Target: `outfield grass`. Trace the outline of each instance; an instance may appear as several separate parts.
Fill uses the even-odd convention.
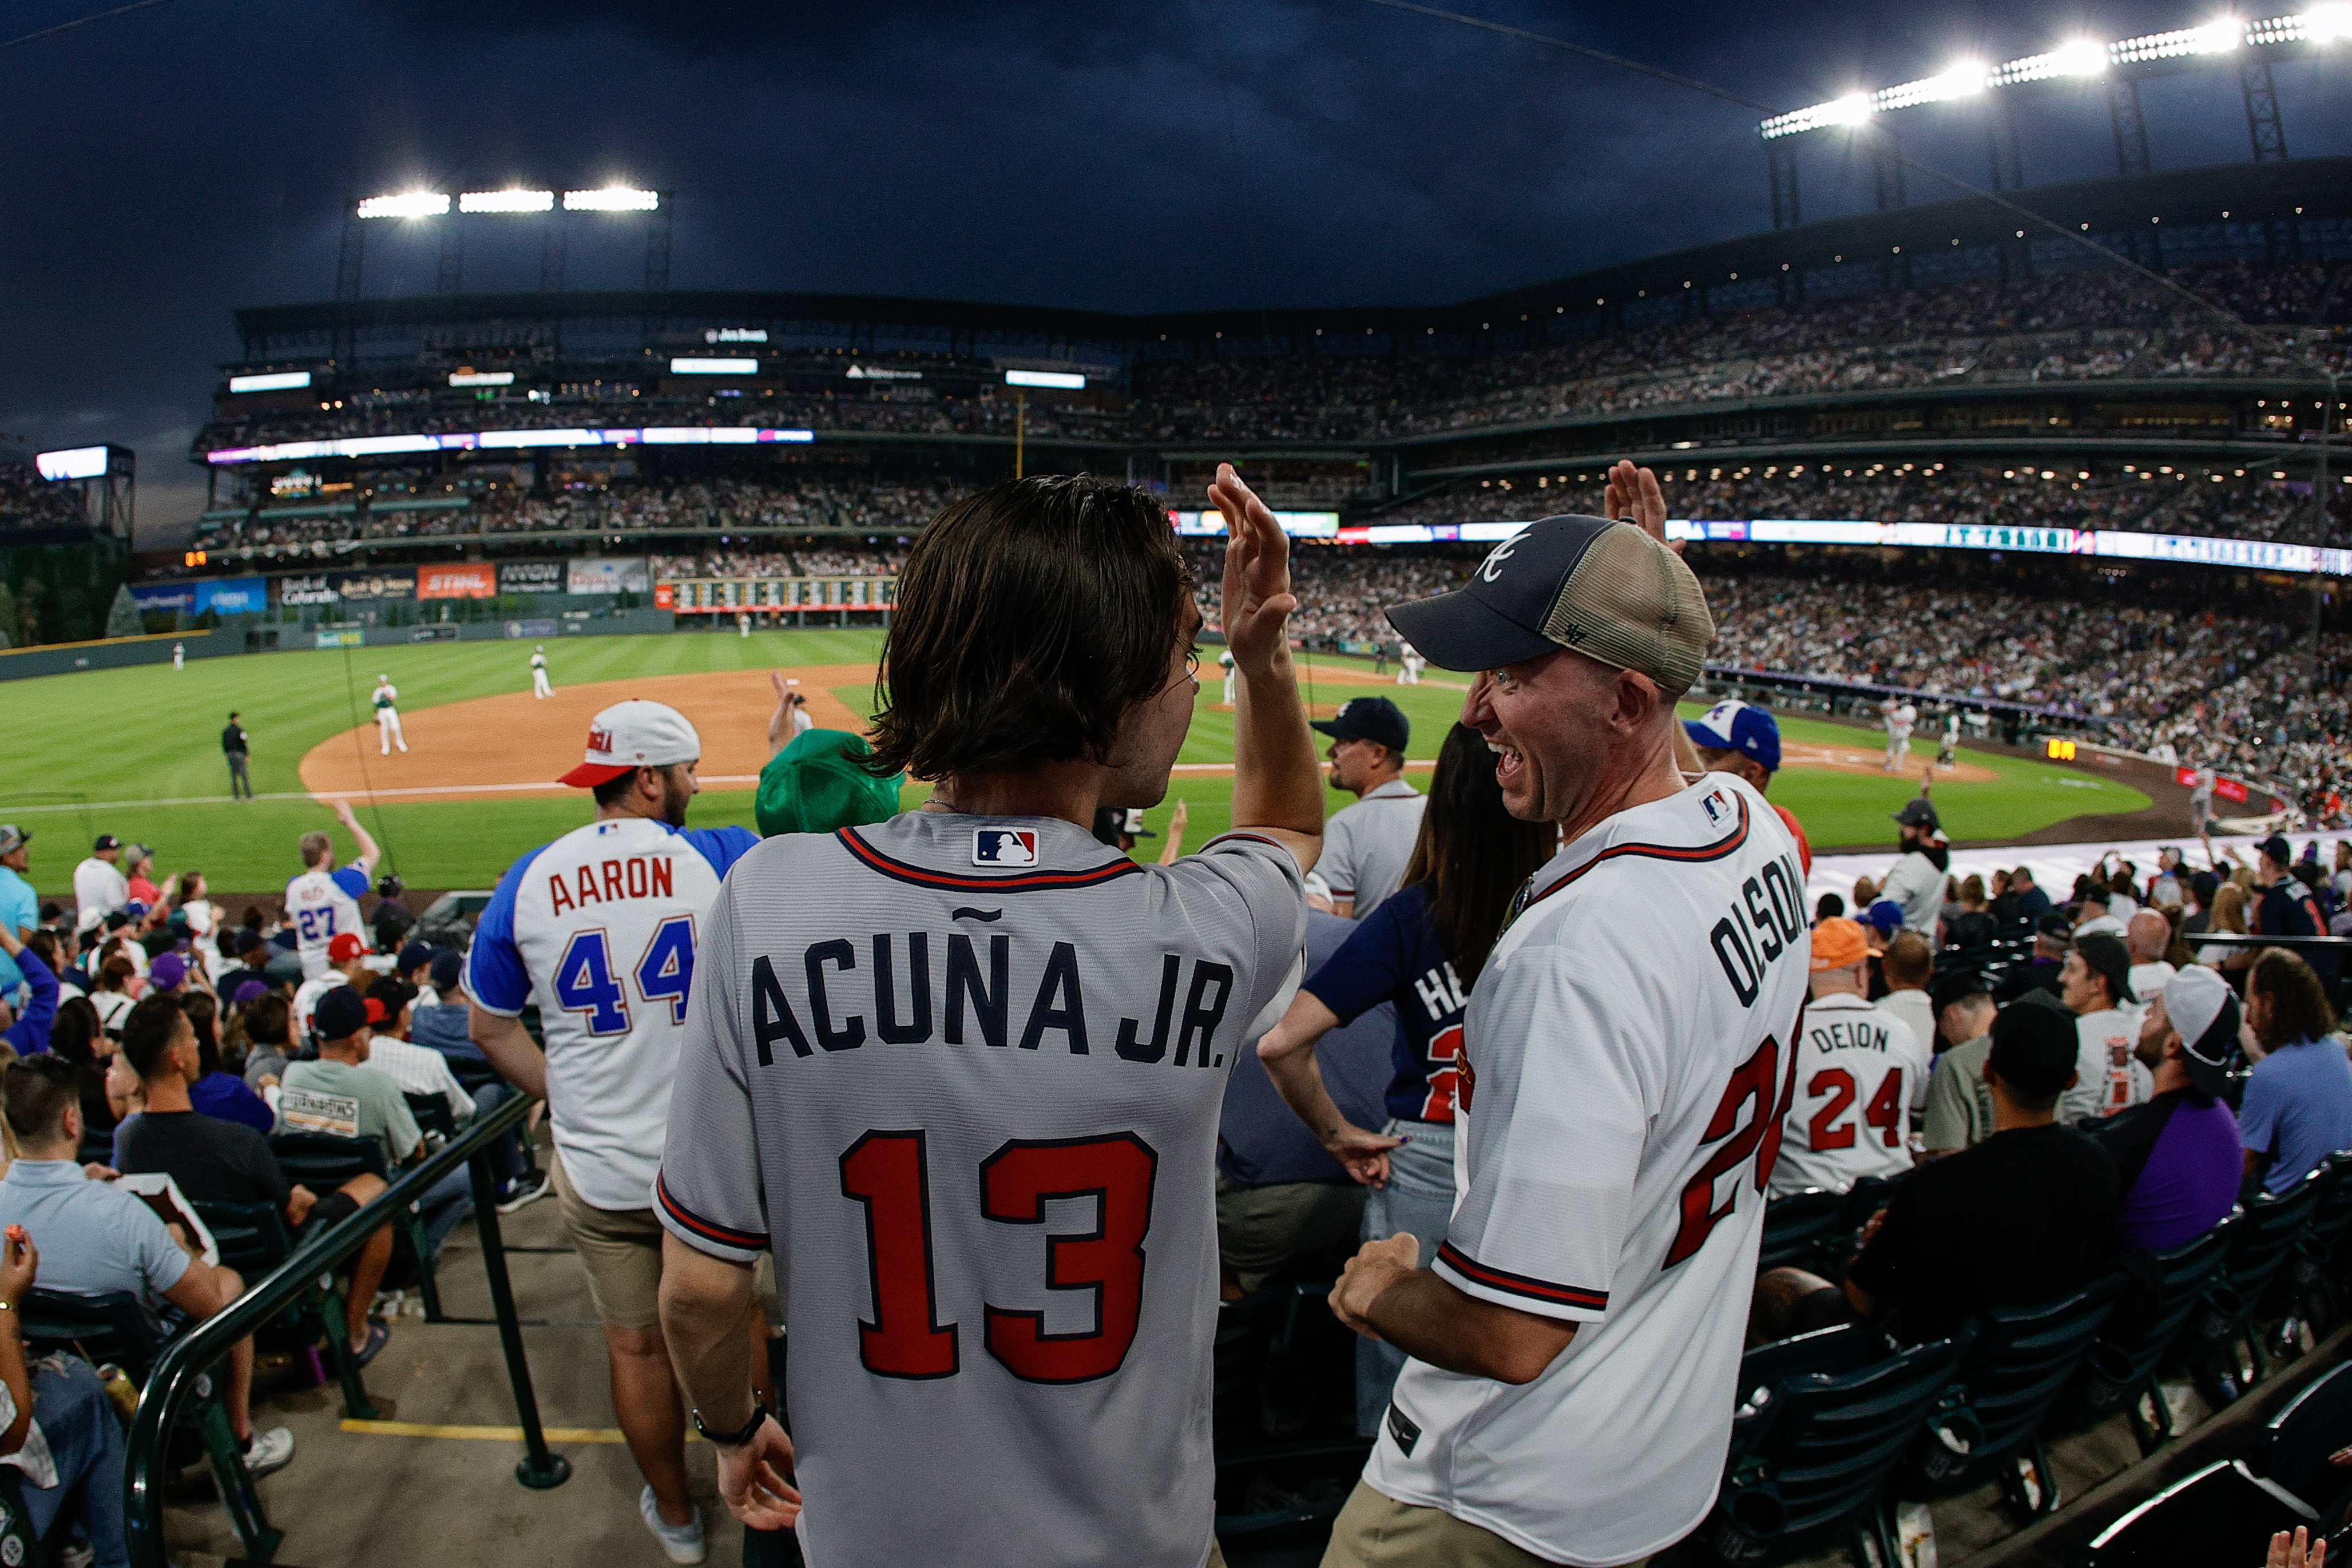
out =
[[[468,643],[350,651],[299,652],[195,661],[176,674],[168,665],[89,672],[10,683],[5,687],[20,757],[34,763],[0,789],[0,817],[34,831],[33,882],[46,896],[68,891],[71,868],[100,831],[156,846],[160,870],[203,869],[217,892],[275,892],[299,867],[293,844],[302,831],[332,824],[325,807],[305,800],[173,805],[157,802],[225,795],[227,779],[217,734],[234,706],[253,737],[252,779],[258,793],[299,792],[299,760],[313,745],[367,719],[367,694],[379,672],[392,674],[406,713],[461,699],[528,690],[528,648],[514,643]],[[585,819],[584,797],[365,807],[362,817],[409,884],[423,887],[487,886],[515,857]],[[710,671],[852,663],[877,654],[879,632],[821,630],[577,639],[551,644],[554,678],[562,685]],[[1937,785],[1934,795],[1953,838],[1996,838],[2022,833],[2078,814],[2135,811],[2149,804],[2139,791],[2074,768],[1970,752],[2002,776],[1993,783]],[[1771,796],[1798,814],[1819,849],[1891,842],[1890,813],[1916,790],[1916,773],[1903,779],[1804,768],[1777,779]],[[1147,826],[1163,831],[1176,800],[1188,803],[1192,844],[1229,824],[1230,778],[1178,773],[1170,801],[1146,814]],[[1412,757],[1433,758],[1462,700],[1456,688],[1384,686],[1413,720]],[[1222,685],[1212,664],[1181,762],[1230,761],[1233,716],[1214,709]],[[697,826],[751,821],[751,792],[708,791],[692,809]],[[1785,737],[1870,747],[1874,737],[1852,727],[1792,717],[1782,724]],[[1326,708],[1367,687],[1325,681],[1312,695]],[[871,689],[858,685],[832,688],[856,713],[870,712]],[[1316,670],[1365,662],[1316,657],[1302,672],[1311,685]],[[764,727],[765,709],[743,715],[746,726]],[[573,759],[550,758],[551,775]],[[1351,802],[1333,792],[1328,810]]]

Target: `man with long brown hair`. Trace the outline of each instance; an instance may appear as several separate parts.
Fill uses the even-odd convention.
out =
[[[1086,476],[1016,479],[954,503],[916,541],[898,580],[870,768],[933,782],[929,803],[884,823],[768,839],[738,863],[708,919],[655,1199],[668,1235],[661,1289],[662,1325],[698,1427],[719,1448],[720,1495],[753,1528],[796,1524],[809,1558],[831,1565],[1107,1560],[1143,1568],[1196,1568],[1214,1552],[1208,1379],[1218,1300],[1213,1158],[1228,1066],[1297,970],[1323,797],[1286,635],[1291,596],[1286,538],[1264,505],[1223,465],[1210,493],[1232,529],[1223,583],[1223,629],[1238,669],[1232,831],[1170,866],[1142,866],[1092,837],[1096,811],[1160,801],[1196,704],[1198,609],[1161,502],[1142,490]],[[772,1248],[789,1310],[791,1438],[755,1403],[741,1335],[757,1255]]]
[[[2238,1114],[2249,1178],[2259,1174],[2264,1189],[2274,1193],[2287,1190],[2334,1151],[2352,1146],[2352,1064],[2342,1041],[2332,1037],[2336,1019],[2313,967],[2292,951],[2262,948],[2247,975],[2244,1019],[2266,1054],[2253,1066]]]

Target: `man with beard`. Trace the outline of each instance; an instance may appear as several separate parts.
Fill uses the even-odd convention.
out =
[[[684,1413],[657,1320],[663,1230],[651,1207],[651,1189],[662,1152],[696,953],[696,937],[732,863],[761,841],[749,828],[688,829],[683,824],[698,784],[699,736],[683,715],[662,703],[629,699],[604,709],[592,719],[584,761],[560,782],[593,790],[595,819],[518,861],[502,880],[477,928],[466,971],[470,1037],[507,1080],[547,1102],[556,1150],[552,1176],[567,1233],[583,1265],[607,1344],[613,1397],[622,1429],[646,1480],[639,1511],[672,1563],[700,1563],[704,1552],[701,1518],[690,1497],[684,1458]],[[547,1039],[543,1056],[519,1019],[535,998]],[[756,1316],[745,1333],[764,1336]]]
[[[1948,849],[1939,841],[1939,820],[1934,807],[1924,795],[1908,801],[1895,816],[1903,855],[1889,872],[1880,892],[1882,897],[1901,905],[1904,927],[1925,936],[1933,944],[1937,938],[1949,860]]]

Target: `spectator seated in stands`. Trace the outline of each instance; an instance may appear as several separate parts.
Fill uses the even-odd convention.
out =
[[[400,948],[393,973],[415,992],[415,1004],[419,1009],[437,1005],[441,999],[431,981],[431,970],[436,950],[424,941],[412,938]]]
[[[1908,1171],[1913,1164],[1906,1134],[1914,1084],[1926,1081],[1931,1061],[1928,1039],[1886,1006],[1868,1000],[1869,951],[1864,929],[1857,922],[1832,918],[1814,926],[1811,936],[1808,1004],[1800,1024],[1793,1072],[1798,1095],[1788,1109],[1780,1157],[1771,1169],[1769,1191],[1776,1197],[1814,1188],[1845,1192],[1861,1180],[1889,1178]],[[1925,938],[1906,931],[1903,935],[1925,947]]]
[[[1948,949],[1962,952],[1988,947],[2000,934],[2000,924],[1989,908],[1983,877],[1973,873],[1960,880],[1958,902],[1961,913],[1946,923],[1945,945]]]
[[[2011,918],[2038,927],[2039,923],[2052,909],[2052,902],[2047,892],[2039,887],[2030,867],[2020,866],[2011,873],[2008,895],[2014,901],[2014,913]]]
[[[1879,1006],[1908,1024],[1924,1059],[1931,1060],[1937,1049],[1936,1012],[1928,988],[1934,974],[1936,956],[1927,938],[1916,932],[1898,932],[1886,942],[1880,967],[1886,991],[1876,999]],[[1924,1103],[1928,1076],[1924,1071],[1905,1084],[1915,1114]]]
[[[50,1534],[68,1500],[75,1504],[73,1522],[87,1540],[90,1568],[126,1568],[129,1561],[122,1508],[124,1431],[97,1372],[80,1357],[52,1355],[28,1364],[19,1330],[24,1299],[37,1281],[38,1253],[29,1238],[18,1234],[0,1242],[0,1464],[17,1469],[27,1532],[37,1542]]]
[[[2017,965],[2004,977],[1992,995],[2002,1007],[2021,998],[2030,992],[2041,989],[2055,999],[2060,992],[2059,976],[2072,941],[2073,923],[2063,912],[2051,908],[2038,917],[2032,955],[2026,962]]]
[[[1994,1133],[1994,1105],[1982,1071],[1991,1045],[1990,1030],[1997,1011],[1981,974],[1965,969],[1940,977],[1932,994],[1942,1050],[1935,1061],[1921,1121],[1925,1158],[1933,1159],[1986,1142]]]
[[[2273,1194],[2287,1190],[2334,1151],[2352,1147],[2352,1065],[2343,1041],[2331,1036],[2336,1020],[2310,964],[2284,949],[2262,949],[2247,976],[2244,1011],[2247,1024],[2265,1054],[2253,1066],[2239,1109],[2246,1175]]]
[[[294,1030],[298,1043],[311,1040],[315,1033],[313,1012],[320,998],[330,988],[345,986],[364,989],[373,977],[365,963],[367,949],[363,941],[355,932],[341,932],[331,939],[328,949],[329,970],[320,977],[304,980],[295,993],[293,1001]]]
[[[420,1001],[412,1009],[410,1038],[414,1043],[433,1050],[448,1061],[466,1062],[488,1070],[488,1059],[471,1040],[467,1030],[467,1013],[462,988],[463,955],[454,951],[436,952],[429,967],[433,994],[438,998],[440,1006],[426,1007]]]
[[[2172,920],[2156,909],[2143,908],[2136,912],[2126,923],[2126,941],[2131,961],[2126,982],[2134,996],[2145,1001],[2160,994],[2179,970],[2164,957],[2174,941]]]
[[[168,1308],[194,1320],[206,1319],[236,1299],[245,1287],[234,1270],[206,1264],[170,1230],[146,1201],[106,1181],[90,1179],[76,1158],[82,1128],[77,1076],[71,1065],[49,1054],[11,1063],[0,1082],[0,1103],[21,1154],[0,1180],[0,1228],[20,1226],[40,1253],[44,1288],[79,1296],[124,1292],[137,1296],[160,1332]],[[224,1408],[248,1469],[259,1476],[285,1467],[293,1455],[293,1437],[284,1427],[257,1430],[248,1416],[254,1349],[250,1338],[239,1341],[226,1361]]]
[[[2055,1106],[2076,1075],[2077,1042],[2073,1019],[2044,998],[2030,998],[2003,1009],[1994,1021],[1983,1075],[1994,1103],[1996,1134],[1981,1145],[1927,1165],[1901,1180],[1887,1207],[1871,1219],[1841,1288],[1800,1269],[1769,1270],[1758,1282],[1750,1337],[1771,1340],[1855,1320],[1884,1323],[1904,1343],[1941,1339],[1984,1309],[2035,1304],[2080,1287],[2105,1256],[2119,1198],[2119,1180],[2111,1156],[2082,1133],[2055,1124]]]
[[[2086,879],[2075,905],[2076,914],[2073,935],[2077,937],[2092,935],[2107,935],[2121,939],[2127,929],[2123,919],[2112,912],[2111,902],[2113,897],[2106,886],[2095,878]]]
[[[282,1211],[290,1232],[324,1231],[385,1190],[382,1179],[362,1172],[323,1197],[288,1181],[264,1137],[247,1126],[203,1114],[193,1106],[192,1088],[202,1073],[197,1038],[179,998],[167,994],[142,998],[125,1021],[123,1055],[142,1083],[146,1110],[124,1126],[116,1155],[123,1172],[168,1174],[190,1201],[198,1204],[271,1204]],[[387,1222],[355,1256],[346,1305],[351,1349],[361,1365],[372,1361],[389,1337],[388,1323],[368,1312],[392,1255],[392,1228]]]
[[[281,1083],[280,1128],[285,1131],[289,1096],[307,1096],[302,1127],[373,1140],[385,1151],[388,1166],[424,1157],[423,1137],[396,1080],[387,1072],[367,1069],[375,1026],[365,997],[349,984],[331,987],[317,999],[312,1030],[318,1040],[318,1059],[289,1062]],[[472,1209],[469,1174],[462,1165],[430,1188],[420,1201],[429,1252],[436,1255],[448,1234]]]
[[[291,1003],[282,993],[268,990],[257,980],[247,979],[238,984],[236,1005],[242,1009],[242,1026],[247,1046],[244,1076],[246,1083],[257,1093],[280,1082],[287,1063],[295,1057],[296,1048],[291,1040]]]
[[[60,998],[60,984],[54,970],[30,945],[20,941],[0,916],[0,949],[15,960],[27,995],[21,1012],[5,997],[0,997],[0,1037],[20,1057],[47,1051]]]
[[[196,1036],[203,1071],[189,1089],[194,1108],[204,1114],[241,1124],[265,1134],[273,1128],[276,1115],[266,1101],[238,1076],[223,1069],[215,1034],[217,1002],[209,993],[181,990],[187,1018]],[[177,954],[166,954],[155,961],[157,972],[182,961]],[[161,994],[174,994],[169,987]]]
[[[366,988],[365,1001],[373,1034],[365,1063],[369,1069],[390,1075],[404,1093],[441,1097],[455,1123],[468,1121],[477,1113],[476,1101],[459,1085],[442,1053],[409,1041],[414,990],[405,982],[388,975],[373,979]]]
[[[2116,1250],[2164,1251],[2194,1240],[2234,1208],[2243,1175],[2242,1146],[2236,1119],[2222,1096],[2239,1044],[2240,1004],[2226,984],[2210,970],[2192,967],[2151,997],[2136,1052],[2152,1072],[2154,1096],[2148,1103],[2089,1124],[2087,1129],[2115,1160],[2123,1189],[2114,1240]]]
[[[2105,933],[2084,934],[2079,929],[2060,973],[2060,999],[2075,1017],[2079,1039],[2078,1080],[2061,1103],[2058,1119],[2069,1123],[2104,1116],[2147,1101],[2152,1092],[2149,1071],[2133,1053],[2139,1036],[2142,1008],[2128,985],[2129,954],[2120,937]]]

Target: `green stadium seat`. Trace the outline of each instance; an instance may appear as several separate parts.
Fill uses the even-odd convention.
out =
[[[2262,1195],[2222,1224],[2230,1235],[2221,1280],[2209,1291],[2202,1312],[2194,1318],[2180,1353],[2196,1368],[2202,1394],[2216,1408],[2234,1401],[2264,1375],[2268,1367],[2255,1331],[2256,1312],[2270,1284],[2284,1266],[2313,1211],[2326,1171],[2315,1171],[2284,1195]]]
[[[283,1312],[272,1325],[257,1333],[257,1347],[266,1347],[272,1339],[317,1357],[322,1342],[343,1389],[346,1415],[359,1416],[372,1409],[344,1331],[344,1301],[331,1270],[322,1270],[320,1279]],[[248,1205],[195,1203],[196,1215],[212,1233],[222,1262],[237,1272],[249,1285],[274,1271],[292,1252],[294,1244],[279,1208],[266,1202]]]
[[[2120,1412],[2126,1415],[2143,1455],[2151,1452],[2174,1435],[2169,1408],[2158,1379],[2158,1369],[2182,1337],[2221,1273],[2229,1239],[2226,1224],[2181,1247],[2141,1259],[2130,1270],[2135,1285],[2108,1322],[2052,1418],[2055,1430],[2081,1430]]]

